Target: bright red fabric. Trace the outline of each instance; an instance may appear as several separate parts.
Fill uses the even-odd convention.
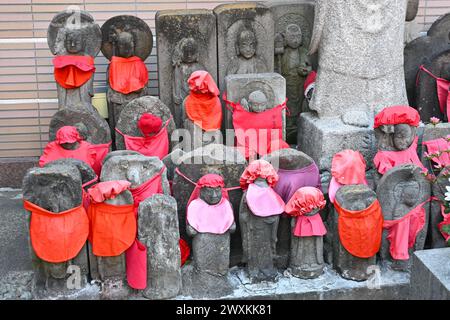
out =
[[[377,199],[368,208],[358,211],[353,211],[342,208],[337,200],[333,203],[338,214],[338,229],[340,241],[344,248],[352,255],[361,258],[368,258],[374,256],[380,249],[382,237],[383,219],[381,207]]]
[[[118,129],[116,127],[116,131],[123,135],[125,143],[126,149],[136,151],[146,156],[156,156],[160,159],[163,159],[169,152],[169,139],[168,134],[167,127],[169,123],[170,119],[169,119],[161,130],[156,134],[152,136],[140,137],[131,136],[124,134]]]
[[[254,182],[257,178],[261,178],[266,179],[270,187],[274,187],[278,181],[278,175],[276,171],[273,167],[268,161],[261,159],[257,160],[253,160],[246,168],[242,174],[240,178],[240,185],[243,190],[247,189],[249,185]]]
[[[315,71],[311,71],[307,76],[305,80],[304,87],[303,86],[304,92],[305,96],[309,90],[313,88],[314,88],[317,75],[317,72]]]
[[[131,184],[129,181],[123,180],[115,180],[113,181],[107,181],[101,182],[88,189],[88,193],[93,201],[97,203],[101,203],[108,199],[114,199],[116,196],[129,188]]]
[[[92,167],[94,171],[95,171],[97,175],[100,175],[102,166],[103,165],[103,161],[107,154],[109,153],[112,142],[108,142],[110,143],[100,144],[91,144],[91,146],[90,146],[93,151],[95,155],[95,159],[94,163]]]
[[[51,212],[36,205],[24,199],[24,208],[31,212],[30,231],[30,237],[32,246],[37,256],[41,259],[48,262],[57,263],[64,262],[76,257],[86,242],[89,232],[89,220],[83,205],[58,213]]]
[[[305,214],[309,213],[315,209],[324,209],[326,202],[322,192],[318,188],[312,187],[301,187],[293,195],[286,205],[285,212],[290,215],[296,218],[296,224],[293,231],[294,235],[298,237],[321,236],[325,235],[327,232],[319,213],[311,216],[306,216]]]
[[[180,238],[179,243],[181,255],[181,266],[183,266],[189,257],[190,255],[190,250],[189,246],[185,240]]]
[[[387,238],[390,243],[390,253],[393,259],[400,260],[409,260],[409,254],[408,250],[414,246],[418,233],[422,230],[425,224],[426,217],[425,216],[425,209],[423,206],[428,200],[415,208],[401,218],[396,220],[385,220],[382,227],[388,230],[388,236]]]
[[[218,88],[210,74],[205,71],[200,70],[192,73],[188,80],[190,91],[190,93],[187,97],[185,103],[186,116],[205,131],[219,130],[221,128],[222,116],[222,108],[220,100],[218,96],[220,93]]]
[[[72,126],[64,126],[59,129],[56,133],[55,141],[59,144],[70,143],[80,142],[82,140],[76,127]]]
[[[417,110],[409,106],[393,106],[385,108],[375,116],[374,123],[374,128],[377,128],[382,125],[387,125],[406,124],[417,127],[420,121],[420,116]]]
[[[161,118],[155,115],[149,113],[145,113],[140,116],[140,117],[137,123],[137,125],[141,132],[144,137],[158,133],[161,129],[163,122]]]
[[[450,164],[450,154],[444,151],[450,150],[450,142],[443,138],[438,138],[440,139],[436,139],[423,142],[423,143],[427,148],[428,154],[433,154],[442,153],[437,157],[432,158],[432,162],[433,161],[437,164],[443,166],[449,166]]]
[[[125,58],[116,56],[112,56],[109,68],[109,84],[113,90],[125,94],[137,91],[143,88],[148,83],[148,71],[146,66],[142,59],[136,56]]]
[[[147,286],[147,247],[143,244],[136,238],[132,245],[126,252],[126,272],[128,285],[132,288],[139,290],[144,290]]]
[[[241,150],[247,159],[257,154],[262,156],[277,150],[289,147],[289,145],[283,141],[283,129],[282,112],[286,107],[286,102],[273,108],[259,113],[250,112],[244,109],[241,105],[225,100],[227,104],[232,108],[233,116],[233,126],[235,131],[237,147]]]
[[[332,175],[336,180],[339,183],[343,185],[360,184],[366,184],[366,177],[365,173],[366,169],[366,163],[361,153],[353,150],[348,149],[339,152],[334,155],[332,160],[331,171]]]
[[[54,77],[57,83],[63,87],[63,88],[70,89],[78,88],[88,81],[92,76],[96,68],[94,66],[94,58],[90,56],[84,56],[66,55],[64,56],[57,56],[52,60],[54,67]]]
[[[384,174],[392,168],[400,165],[409,163],[414,164],[424,169],[425,169],[417,154],[418,137],[416,137],[411,145],[408,149],[400,151],[378,151],[374,158],[374,163],[377,169],[380,174]]]
[[[95,165],[96,160],[96,156],[95,151],[91,148],[91,144],[85,141],[80,141],[78,149],[72,150],[66,150],[59,144],[55,141],[48,143],[44,149],[43,154],[39,160],[39,164],[42,168],[46,163],[56,160],[66,158],[71,158],[81,160],[83,161],[92,167]]]

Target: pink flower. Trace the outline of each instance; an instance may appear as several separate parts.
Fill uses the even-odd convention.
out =
[[[430,120],[431,124],[436,125],[439,123],[440,123],[440,119],[436,117],[431,117]]]

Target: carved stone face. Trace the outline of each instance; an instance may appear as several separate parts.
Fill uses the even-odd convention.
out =
[[[214,205],[219,203],[221,201],[222,197],[222,188],[220,187],[214,187],[216,188],[210,187],[204,187],[200,189],[200,198],[204,201],[210,205]]]
[[[133,35],[127,32],[122,32],[118,35],[117,44],[117,48],[118,50],[117,55],[124,58],[128,58],[134,55],[134,51],[135,47]]]
[[[267,108],[268,101],[266,96],[263,92],[258,90],[253,92],[249,95],[248,105],[250,110],[248,111],[257,113],[265,111]]]
[[[257,40],[255,35],[253,31],[249,30],[245,30],[240,33],[240,34],[238,38],[238,42],[239,54],[246,59],[250,59],[255,55],[256,51]]]
[[[198,47],[196,41],[192,38],[187,38],[186,40],[185,38],[181,45],[181,50],[182,56],[181,58],[184,63],[193,63],[197,61],[198,61]]]
[[[415,205],[416,204],[418,195],[419,195],[420,189],[418,182],[414,181],[411,181],[407,182],[399,183],[395,188],[394,192],[397,198],[398,199],[403,203],[409,207],[411,207]]]
[[[69,29],[66,34],[65,41],[65,47],[68,53],[73,54],[81,53],[83,51],[84,47],[83,39],[81,30],[77,29],[69,30],[71,29]]]
[[[415,131],[412,127],[407,124],[397,124],[399,125],[395,125],[395,128],[393,137],[393,141],[394,147],[398,149],[399,150],[404,150],[408,148],[412,143],[415,137]]]
[[[286,45],[292,48],[295,49],[301,46],[302,42],[302,32],[299,26],[295,24],[291,24],[287,26],[286,31]]]

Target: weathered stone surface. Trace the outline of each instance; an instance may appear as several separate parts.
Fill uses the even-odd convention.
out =
[[[170,119],[172,115],[168,107],[157,98],[150,96],[146,96],[134,100],[127,104],[121,112],[117,122],[116,127],[124,134],[132,136],[143,136],[137,125],[137,123],[142,114],[149,113],[161,118],[164,124]],[[116,149],[125,149],[125,143],[122,135],[115,131],[116,145]],[[176,127],[173,119],[168,123],[167,129],[170,141],[172,133]]]
[[[27,173],[23,181],[23,197],[24,199],[56,214],[63,211],[79,206],[82,200],[81,175],[77,168],[73,166],[60,165],[43,168],[31,168]],[[75,258],[66,262],[58,263],[51,263],[44,261],[37,257],[32,249],[31,253],[34,269],[33,289],[36,296],[50,296],[62,294],[67,294],[75,290],[68,287],[68,283],[72,282],[70,273],[80,271],[76,276],[75,283],[79,281],[80,287],[75,289],[80,289],[86,285],[88,271],[88,257],[85,245],[83,247]]]
[[[101,42],[101,33],[100,28],[91,15],[85,11],[68,9],[56,14],[50,23],[47,33],[47,39],[50,50],[55,55],[83,55],[96,57],[100,50]],[[93,111],[94,109],[91,103],[91,99],[94,94],[93,81],[94,83],[94,74],[90,79],[78,88],[71,89],[67,89],[56,83],[58,96],[58,104],[60,109],[77,105],[82,105],[86,110]]]
[[[107,162],[109,159],[115,156],[119,156],[136,155],[143,155],[139,153],[139,152],[131,150],[117,150],[108,153],[103,160],[103,163]]]
[[[419,0],[408,0],[407,3],[407,8],[405,21],[410,21],[414,20],[417,15],[418,11],[419,4]]]
[[[420,167],[410,164],[405,164],[391,169],[381,178],[377,186],[377,198],[379,199],[383,214],[384,220],[396,220],[401,218],[407,214],[416,207],[429,199],[431,195],[431,187],[430,183],[424,176]],[[383,229],[383,237],[382,246],[380,250],[380,255],[383,260],[391,260],[393,261],[392,268],[400,270],[408,270],[411,258],[408,260],[393,260],[391,256],[389,251],[390,243],[387,239],[387,231]],[[428,202],[423,205],[425,209],[426,221],[424,227],[416,236],[414,247],[408,251],[410,255],[417,250],[423,250],[429,223],[430,205]]]
[[[278,171],[278,169],[287,170],[298,170],[306,167],[314,163],[314,160],[306,154],[295,149],[290,148],[288,149],[283,149],[275,151],[261,158],[271,163],[274,168]],[[276,264],[278,268],[285,269],[288,265],[291,249],[291,217],[285,215],[281,215],[279,220],[277,238]],[[286,202],[290,199],[282,199]]]
[[[4,158],[0,159],[0,187],[2,188],[6,187],[13,188],[21,188],[23,178],[27,170],[38,165],[39,158],[35,157],[16,157],[14,158]]]
[[[424,250],[414,252],[412,260],[413,260],[411,274],[411,299],[418,300],[450,300],[450,274],[448,269],[450,253],[450,248],[441,248],[443,249]]]
[[[139,207],[138,236],[139,240],[148,247],[147,256],[147,288],[143,291],[143,295],[147,298],[152,299],[165,299],[177,296],[181,289],[182,283],[180,266],[181,259],[179,245],[179,231],[177,215],[177,203],[171,196],[159,194],[156,194],[142,202]]]
[[[245,158],[242,155],[236,148],[217,144],[213,144],[197,149],[182,156],[179,160],[180,165],[177,166],[182,173],[195,182],[204,175],[210,173],[220,174],[225,180],[226,187],[232,187],[239,186],[239,179],[246,166]],[[186,240],[189,240],[186,234],[186,208],[188,200],[195,186],[182,177],[175,173],[173,181],[173,193],[177,201],[180,230],[181,237]],[[231,256],[230,261],[231,265],[235,265],[241,261],[242,246],[239,228],[231,237]],[[242,195],[242,189],[228,191],[235,216],[237,222],[240,203]]]
[[[187,10],[168,10],[158,11],[156,17],[156,26],[158,58],[158,76],[161,100],[169,107],[174,117],[177,127],[182,127],[182,111],[181,106],[185,97],[189,94],[189,88],[187,81],[193,71],[204,70],[209,72],[215,81],[217,81],[217,55],[216,18],[211,10],[201,9],[189,9]]]
[[[175,149],[165,157],[162,160],[167,169],[167,176],[169,181],[173,181],[174,177],[175,169],[177,166],[181,164],[180,159],[184,156],[185,152],[181,149]]]
[[[361,281],[367,280],[371,274],[369,267],[376,265],[376,255],[369,258],[360,258],[352,255],[344,248],[339,239],[338,226],[338,212],[333,208],[332,217],[330,220],[331,227],[328,231],[332,234],[333,240],[333,266],[342,277],[350,280]],[[365,185],[348,185],[340,188],[336,194],[336,200],[344,209],[356,211],[360,211],[369,207],[373,202],[377,200],[375,192]]]
[[[254,2],[242,2],[244,3],[223,4],[215,8],[214,12],[217,18],[217,37],[218,59],[218,85],[220,90],[225,89],[225,76],[232,74],[240,74],[272,72],[274,64],[273,54],[274,52],[273,40],[274,32],[274,25],[272,14],[267,7],[260,3]]]
[[[415,89],[415,93],[417,108],[420,114],[422,121],[429,122],[431,117],[436,117],[442,120],[448,121],[444,106],[444,112],[440,111],[437,89],[437,83],[435,78],[423,71],[419,71],[420,75]],[[445,79],[450,81],[450,50],[446,50],[441,52],[423,63],[425,68],[431,72],[434,76]]]
[[[73,126],[77,127],[81,137],[93,144],[101,144],[111,142],[111,131],[106,121],[99,115],[97,111],[91,112],[83,110],[79,107],[73,108],[65,109],[60,110],[54,114],[50,122],[49,129],[49,140],[51,141],[55,140],[57,130],[64,126]]]
[[[111,60],[112,56],[116,56],[126,58],[133,56],[138,56],[143,62],[150,54],[153,47],[153,36],[150,28],[143,20],[135,16],[127,15],[119,15],[109,19],[103,24],[101,29],[102,33],[102,52],[107,59]],[[126,94],[116,91],[109,86],[109,69],[108,67],[107,76],[108,88],[107,92],[108,112],[108,119],[111,130],[114,129],[122,111],[126,104],[136,98],[143,96],[148,95],[148,91],[147,84],[141,89]]]
[[[122,180],[128,180],[131,184],[131,188],[135,188],[152,178],[162,170],[164,166],[163,162],[158,157],[148,157],[141,155],[118,155],[109,158],[103,165],[102,172],[100,177],[101,181]],[[170,194],[170,190],[169,183],[167,179],[166,169],[162,174],[162,187],[165,194]]]
[[[404,27],[406,11],[406,0],[394,2],[384,1],[376,6],[359,0],[348,1],[340,0],[332,2],[325,0],[318,0],[316,4],[316,12],[310,50],[311,53],[319,52],[319,67],[313,97],[310,105],[311,109],[317,111],[319,118],[341,117],[345,123],[358,126],[366,126],[370,125],[374,110],[391,105],[407,104],[406,92],[404,84],[403,59],[403,49]]]
[[[323,186],[329,182],[332,158],[335,153],[345,149],[350,149],[361,152],[369,169],[372,165],[374,156],[376,151],[374,134],[372,129],[347,125],[343,123],[340,119],[334,118],[320,119],[311,112],[300,114],[299,123],[298,149],[309,155],[315,161],[319,168],[323,177],[322,182]]]
[[[261,91],[266,96],[267,102],[264,109],[271,109],[285,102],[286,96],[286,81],[283,77],[276,73],[265,73],[263,74],[245,74],[230,75],[226,77],[225,81],[227,96],[227,100],[244,105],[249,102],[249,95],[256,91]],[[228,108],[224,108],[224,129],[233,129],[232,118],[232,113]],[[283,110],[283,138],[286,138],[286,114]]]
[[[67,166],[75,166],[79,171],[81,175],[82,183],[83,185],[89,182],[93,182],[89,185],[86,185],[85,188],[88,188],[91,184],[95,182],[96,181],[92,181],[97,177],[93,169],[85,162],[81,160],[70,158],[63,158],[56,160],[52,161],[45,164],[44,167],[48,167],[64,165]]]
[[[313,27],[314,17],[314,3],[303,1],[287,1],[283,2],[273,1],[266,4],[272,12],[275,24],[275,58],[275,67],[274,71],[280,73],[286,80],[286,94],[288,99],[287,104],[289,111],[287,118],[287,141],[291,144],[296,144],[297,138],[297,123],[298,115],[301,111],[304,98],[304,84],[306,77],[316,64],[317,60],[317,55],[309,56],[308,53]]]

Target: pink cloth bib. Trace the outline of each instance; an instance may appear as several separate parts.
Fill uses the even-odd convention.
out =
[[[285,206],[284,202],[278,194],[270,187],[265,187],[267,188],[260,187],[253,183],[251,183],[248,187],[246,198],[248,206],[254,215],[262,217],[266,217],[280,214],[284,212]]]
[[[215,205],[210,205],[198,197],[190,203],[187,209],[187,222],[197,231],[202,233],[223,234],[231,227],[234,221],[233,209],[228,199],[222,197],[221,201]]]
[[[416,165],[424,169],[425,168],[418,157],[417,152],[418,137],[416,137],[411,145],[408,149],[401,151],[378,151],[374,158],[374,163],[377,169],[380,174],[384,174],[390,169],[399,165],[411,163]]]
[[[138,240],[136,238],[134,242],[131,246],[126,252],[126,269],[127,281],[130,287],[135,289],[142,290],[147,287],[147,247]]]
[[[312,216],[308,216],[302,215],[297,217],[296,224],[293,231],[295,236],[299,237],[320,236],[326,235],[327,231],[324,225],[321,217],[319,213]]]
[[[449,150],[450,148],[450,143],[446,140],[443,138],[438,138],[440,139],[431,140],[423,142],[423,143],[427,148],[428,153],[431,154],[442,153],[438,156],[440,157],[435,157],[432,159],[436,164],[444,166],[450,165],[450,157],[449,153],[443,151]]]

